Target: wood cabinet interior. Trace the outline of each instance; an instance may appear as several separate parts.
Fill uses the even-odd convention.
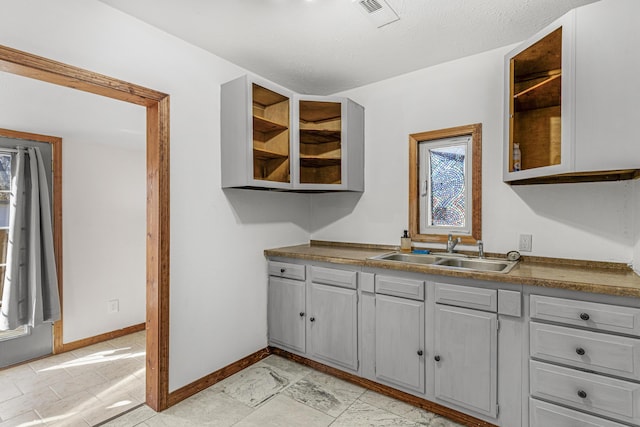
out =
[[[518,143],[521,153],[521,170],[561,164],[561,99],[562,65],[562,26],[511,59],[510,84],[510,118],[509,171],[513,173],[513,151],[514,143]]]
[[[300,182],[314,184],[340,184],[342,179],[341,172],[342,154],[341,149],[342,131],[341,102],[305,101],[301,99],[299,107],[299,141],[300,163]]]
[[[253,120],[253,159],[254,179],[282,182],[290,182],[290,159],[289,146],[290,136],[289,127],[290,119],[289,98],[253,83],[252,88]]]

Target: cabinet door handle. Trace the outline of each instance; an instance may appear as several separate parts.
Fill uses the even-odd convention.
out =
[[[579,348],[576,349],[576,353],[581,356],[586,354],[584,353],[586,353],[584,349],[579,347]]]
[[[280,271],[281,273],[285,273],[286,269],[285,268],[281,268]]]
[[[590,315],[587,313],[581,313],[580,316],[581,319],[585,321],[589,320],[590,319]]]
[[[580,398],[585,399],[587,397],[587,393],[585,391],[581,390],[580,389],[577,393],[577,394]]]
[[[436,355],[434,358],[435,361],[438,362],[442,359],[441,358],[439,355]]]
[[[310,317],[309,321],[310,319],[310,322],[315,322],[315,317]]]
[[[423,351],[422,350],[418,350],[417,352],[418,356],[422,356],[423,355]]]
[[[300,317],[304,317],[305,313],[303,312],[301,312],[299,313]]]

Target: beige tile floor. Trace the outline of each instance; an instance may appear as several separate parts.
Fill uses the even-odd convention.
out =
[[[128,427],[132,426],[151,427],[169,426],[175,427],[218,426],[253,427],[299,426],[310,427],[399,426],[460,427],[460,425],[431,413],[338,379],[282,358],[273,355],[222,381],[161,413],[156,413],[144,405],[106,423],[105,427]]]
[[[161,413],[156,413],[144,404],[144,331],[92,346],[0,371],[0,427],[65,426],[151,427],[156,426],[178,427],[215,426],[249,427],[254,426],[328,426],[341,427],[364,426],[399,426],[458,427],[460,425],[428,412],[319,372],[277,356],[271,356],[176,405]]]
[[[140,332],[73,351],[56,355],[0,371],[0,427],[63,426],[73,427],[78,426],[83,427],[96,425],[143,403],[145,390],[145,332]]]

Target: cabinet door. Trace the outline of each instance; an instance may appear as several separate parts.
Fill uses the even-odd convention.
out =
[[[305,282],[271,276],[270,275],[268,289],[268,328],[269,342],[275,346],[288,348],[303,353],[305,352]]]
[[[377,379],[417,392],[424,393],[425,380],[424,351],[424,302],[382,295],[376,295],[375,312],[375,373]]]
[[[311,356],[352,370],[358,370],[357,343],[357,294],[356,290],[324,285],[311,282],[310,289],[310,307],[308,316],[310,352]]]
[[[497,314],[456,307],[436,305],[435,358],[435,393],[437,398],[467,408],[484,415],[496,417],[497,411]]]

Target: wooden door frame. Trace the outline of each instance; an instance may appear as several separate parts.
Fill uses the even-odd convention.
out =
[[[160,411],[168,407],[169,321],[170,215],[170,194],[169,177],[170,173],[169,126],[169,95],[120,80],[0,45],[0,71],[35,79],[147,107],[146,157],[147,161],[147,197],[146,290],[146,402],[153,410]],[[54,327],[54,343],[62,344],[61,324]]]

